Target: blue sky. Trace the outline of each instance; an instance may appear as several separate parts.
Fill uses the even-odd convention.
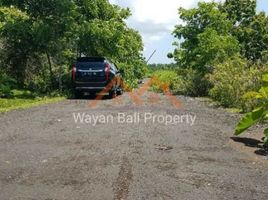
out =
[[[178,7],[191,8],[197,5],[198,0],[110,0],[111,3],[119,5],[122,7],[128,7],[132,10],[132,15],[127,21],[128,25],[134,28],[139,31],[142,36],[145,47],[144,51],[144,55],[147,59],[155,49],[157,52],[153,57],[149,63],[171,63],[172,61],[166,57],[167,53],[174,51],[172,44],[174,40],[173,36],[171,34],[176,24],[182,23],[178,16]],[[264,11],[268,13],[268,0],[258,0],[258,11]],[[213,0],[203,0],[202,1],[210,2]]]

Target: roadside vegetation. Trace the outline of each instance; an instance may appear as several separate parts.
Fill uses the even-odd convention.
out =
[[[14,98],[14,90],[29,91],[33,94],[33,98],[47,96],[52,96],[67,95],[71,86],[71,77],[70,75],[71,67],[77,57],[84,56],[105,56],[110,58],[121,68],[128,87],[132,88],[138,86],[138,79],[142,78],[146,69],[144,59],[142,56],[143,44],[142,39],[137,31],[127,26],[125,21],[131,14],[130,9],[124,9],[109,3],[108,0],[45,0],[41,1],[37,0],[0,0],[0,98]]]
[[[158,92],[166,92],[162,90],[169,88],[173,93],[174,93],[178,91],[179,87],[179,81],[181,80],[178,76],[176,72],[173,70],[158,70],[152,74],[153,79],[152,86],[151,86],[153,91]]]
[[[176,88],[176,92],[186,95],[193,96],[208,96],[216,101],[221,105],[228,108],[236,108],[243,112],[250,111],[258,106],[259,102],[248,93],[252,91],[257,92],[261,87],[263,73],[268,72],[268,18],[264,12],[256,13],[256,0],[228,0],[223,3],[211,3],[199,2],[196,8],[190,9],[179,8],[179,17],[184,22],[176,26],[173,32],[175,39],[174,43],[175,47],[174,52],[168,54],[168,57],[174,59],[176,63],[169,65],[150,65],[151,76],[163,77],[167,77],[171,70],[177,74],[177,78],[169,80],[173,88]]]
[[[3,112],[5,112],[16,109],[22,109],[29,108],[31,107],[49,103],[54,103],[60,101],[64,99],[64,97],[60,97],[59,95],[51,96],[43,96],[35,94],[30,91],[26,90],[17,90],[15,89],[8,92],[8,98],[0,98],[0,113]]]
[[[137,31],[128,27],[124,21],[131,15],[130,9],[123,9],[117,6],[112,5],[106,0],[88,0],[84,1],[76,0],[45,0],[40,2],[39,0],[0,0],[0,111],[6,111],[10,109],[22,107],[59,100],[58,96],[70,96],[71,82],[71,67],[77,57],[84,56],[106,56],[116,62],[123,72],[123,76],[129,89],[138,86],[138,80],[143,77],[146,69],[144,59],[142,56],[143,45],[141,37]]]
[[[268,17],[264,12],[256,13],[256,0],[227,0],[222,3],[208,3],[200,2],[196,8],[190,9],[179,8],[179,17],[184,22],[176,26],[173,34],[176,40],[174,41],[175,48],[174,52],[168,54],[168,58],[173,58],[177,63],[169,65],[151,65],[151,76],[155,77],[160,79],[164,77],[165,83],[169,84],[170,88],[176,88],[175,92],[179,92],[185,95],[205,97],[210,97],[220,105],[229,108],[238,110],[241,112],[249,112],[241,120],[236,129],[236,135],[240,135],[252,126],[258,123],[267,123],[268,119],[268,31]],[[264,131],[264,146],[268,148],[268,127]],[[173,72],[176,72],[176,79]],[[169,75],[172,71],[172,77]]]
[[[259,104],[260,105],[256,108],[251,112],[246,114],[241,120],[237,126],[235,134],[239,135],[243,133],[248,129],[254,125],[259,122],[263,122],[267,125],[268,123],[268,73],[264,75],[262,80],[263,82],[261,89],[257,92],[251,92],[247,94],[251,96],[258,101]],[[267,150],[268,148],[268,127],[266,126],[263,133],[264,133],[264,146]]]

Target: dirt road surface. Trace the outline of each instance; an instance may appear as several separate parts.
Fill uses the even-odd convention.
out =
[[[216,109],[209,106],[197,99],[186,97],[177,96],[182,103],[182,109],[175,109],[166,96],[161,95],[160,100],[153,105],[144,98],[145,104],[141,106],[135,105],[127,93],[115,100],[100,100],[95,109],[89,107],[90,99],[78,100],[68,100],[58,103],[41,106],[25,110],[12,111],[5,114],[0,114],[0,200],[121,200],[209,200],[219,199],[264,200],[268,198],[268,174],[267,167],[254,162],[245,154],[233,148],[229,144],[238,116],[228,113],[222,109]],[[189,115],[196,116],[196,120],[192,126],[184,119],[183,123],[168,125],[152,121],[144,122],[144,113],[151,113],[157,116],[177,115],[182,116]],[[102,115],[114,117],[115,121],[105,124],[98,121],[94,127],[92,123],[75,123],[73,115],[80,113],[98,116]],[[119,123],[116,119],[119,113],[129,114],[140,113],[140,123]]]

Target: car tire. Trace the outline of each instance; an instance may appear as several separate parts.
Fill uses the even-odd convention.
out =
[[[118,88],[117,91],[117,95],[123,95],[124,92],[122,88]]]
[[[117,91],[114,89],[110,91],[109,94],[109,98],[112,99],[116,98],[117,96]]]

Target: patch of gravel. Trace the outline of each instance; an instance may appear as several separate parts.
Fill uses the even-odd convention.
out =
[[[89,99],[77,100],[68,100],[53,104],[45,105],[25,110],[13,111],[0,115],[0,200],[25,200],[31,199],[46,200],[51,199],[55,200],[76,199],[82,200],[127,199],[131,200],[144,199],[180,199],[191,200],[224,199],[263,200],[268,198],[268,178],[267,165],[254,164],[248,155],[230,147],[230,141],[239,115],[227,113],[224,109],[210,107],[207,103],[195,98],[176,96],[183,106],[179,109],[174,108],[166,96],[160,95],[158,101],[153,104],[146,99],[153,94],[149,92],[144,95],[143,99],[144,105],[137,106],[132,100],[128,92],[116,100],[101,100],[94,109],[88,106],[93,100]],[[150,112],[161,114],[177,115],[191,113],[197,116],[194,126],[183,124],[167,126],[157,123],[119,124],[121,123],[105,124],[98,123],[95,127],[89,124],[75,124],[72,113],[80,113],[95,115],[102,114],[116,116],[120,111],[128,114]],[[169,147],[167,151],[164,147]]]

